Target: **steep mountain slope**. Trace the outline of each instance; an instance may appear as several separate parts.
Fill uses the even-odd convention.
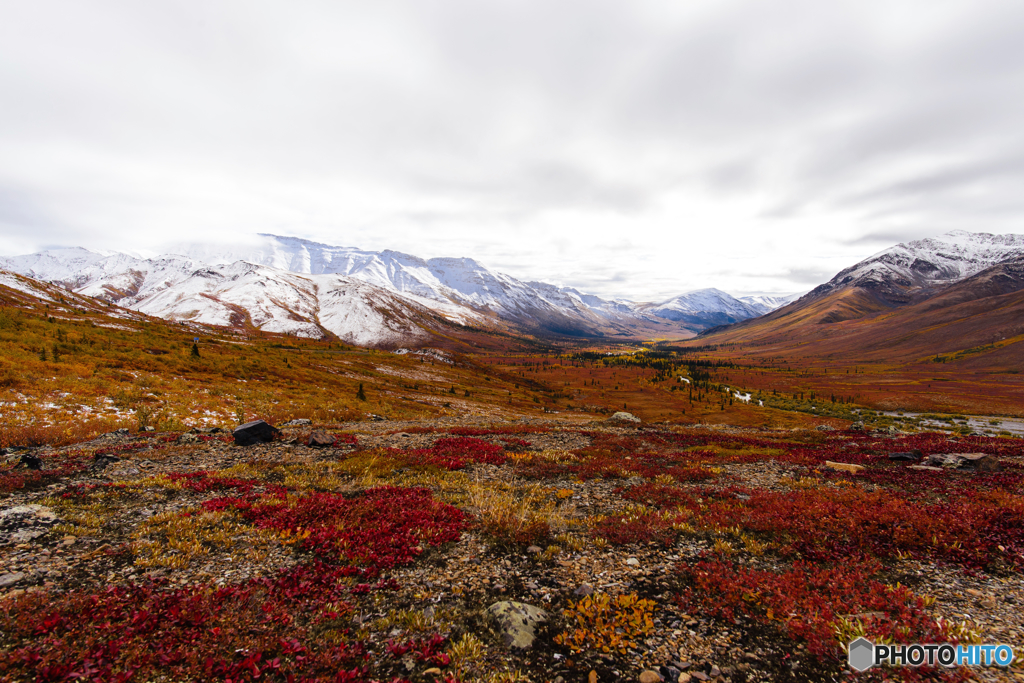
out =
[[[430,311],[382,289],[353,279],[335,275],[304,276],[246,262],[237,262],[226,266],[201,268],[174,286],[166,288],[141,301],[137,306],[142,312],[168,319],[237,327],[253,327],[269,332],[286,333],[315,338],[329,332],[346,342],[363,346],[392,346],[424,340],[428,336],[421,327],[432,317]]]
[[[945,286],[972,276],[994,265],[1024,254],[1024,235],[999,235],[954,231],[935,238],[924,239],[897,245],[843,270],[828,282],[812,290],[807,296],[819,297],[844,288],[857,287],[872,292],[883,304],[900,305],[925,298]]]
[[[919,242],[900,246],[850,268],[794,303],[755,320],[707,331],[702,337],[717,344],[731,344],[761,354],[771,353],[788,358],[847,358],[899,362],[927,359],[938,354],[976,355],[979,366],[1010,369],[1009,358],[1024,359],[1024,249],[1012,250],[1024,242],[1019,236],[974,236],[960,239],[958,249],[935,250],[936,240],[923,241],[929,253],[922,253]],[[917,273],[928,271],[929,276],[919,275],[915,281],[905,271],[916,263]],[[981,267],[996,258],[999,262]],[[922,265],[929,256],[931,265]]]
[[[185,245],[180,250],[192,259],[210,263],[223,263],[241,260],[303,274],[341,274],[407,296],[450,317],[468,314],[458,309],[469,309],[468,320],[476,322],[486,318],[494,318],[559,334],[580,335],[602,334],[601,327],[609,323],[636,322],[637,317],[631,306],[582,295],[573,290],[542,283],[527,283],[502,273],[493,272],[470,258],[441,258],[425,259],[391,250],[378,252],[328,245],[297,238],[262,234],[251,243],[230,248],[201,245]]]
[[[302,292],[309,291],[305,283],[329,276],[344,278],[321,281],[321,294],[345,281],[342,291],[357,297],[350,308],[361,309],[369,296],[376,311],[393,306],[429,311],[459,325],[535,334],[583,337],[688,336],[707,327],[759,315],[765,307],[748,305],[716,290],[693,292],[657,306],[602,298],[543,282],[526,282],[492,271],[469,258],[437,258],[428,260],[390,250],[375,252],[322,244],[296,238],[262,235],[249,242],[234,246],[184,245],[180,254],[145,259],[119,253],[101,254],[81,249],[61,249],[0,260],[1,267],[162,317],[243,322],[263,328],[312,335],[316,329],[329,330],[322,321],[343,319],[350,315],[342,296],[331,296],[327,310],[311,316],[316,307]],[[293,293],[274,295],[286,304],[269,303],[256,277],[240,277],[244,262],[264,269],[274,286]],[[390,339],[398,332],[372,325],[369,338]],[[388,296],[352,288],[356,282],[384,291]],[[303,276],[305,280],[283,278],[282,272]],[[224,268],[233,269],[230,277],[220,277]]]

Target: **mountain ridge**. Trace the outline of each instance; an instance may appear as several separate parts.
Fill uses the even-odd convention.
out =
[[[228,281],[255,288],[257,282],[241,277],[244,262],[264,269],[264,288],[269,282],[278,300],[305,301],[301,309],[309,312],[320,307],[307,300],[310,292],[304,281],[282,273],[316,279],[335,276],[317,284],[317,292],[339,287],[353,296],[352,311],[393,307],[401,319],[436,314],[455,324],[557,336],[583,337],[673,335],[684,338],[710,325],[755,316],[772,304],[763,301],[747,304],[721,291],[710,305],[688,307],[686,317],[675,316],[671,302],[698,298],[699,289],[658,305],[605,299],[572,288],[534,281],[527,282],[490,270],[469,257],[422,258],[390,249],[379,252],[328,245],[299,238],[260,234],[257,240],[234,247],[209,244],[185,245],[174,253],[147,259],[126,254],[94,252],[78,247],[0,259],[0,267],[161,317],[202,320],[218,324],[238,324],[238,311],[228,314],[224,302],[229,300],[247,312],[249,325],[299,334],[338,333],[305,315],[269,302],[257,293],[229,292]],[[348,316],[345,300],[330,296],[330,316],[336,320]],[[396,331],[384,325],[377,330],[378,343],[390,343]],[[216,294],[199,285],[205,277],[219,280]],[[381,292],[355,287],[357,281]],[[225,280],[225,267],[235,274]],[[269,311],[276,311],[272,321],[266,317]]]

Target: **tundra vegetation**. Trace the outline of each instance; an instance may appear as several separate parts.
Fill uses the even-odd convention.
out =
[[[759,365],[718,347],[498,341],[488,351],[446,344],[405,354],[355,348],[332,339],[308,340],[172,324],[76,299],[41,301],[0,287],[0,443],[7,451],[0,475],[0,681],[556,681],[638,679],[643,671],[681,680],[962,680],[965,671],[910,668],[848,672],[844,645],[861,634],[878,642],[1009,642],[1023,651],[1024,439],[968,428],[946,405],[931,417],[946,429],[924,429],[920,417],[888,415],[862,375],[880,377],[882,367],[819,370],[766,358]],[[486,608],[508,599],[533,605],[548,613],[530,649],[510,650]],[[999,471],[920,469],[889,454],[987,453]],[[273,443],[236,447],[228,429],[257,417],[283,427]],[[1014,669],[981,672],[994,679],[1023,674],[1018,661]],[[912,392],[895,396],[911,409],[926,409]],[[307,447],[314,430],[329,435],[326,447]],[[644,422],[608,419],[624,406]],[[826,461],[864,466],[856,473],[831,469]]]

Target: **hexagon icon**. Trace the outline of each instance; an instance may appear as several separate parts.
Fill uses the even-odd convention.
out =
[[[850,667],[860,672],[862,672],[872,667],[874,663],[874,644],[870,641],[863,637],[859,637],[850,643],[848,647],[848,659]]]

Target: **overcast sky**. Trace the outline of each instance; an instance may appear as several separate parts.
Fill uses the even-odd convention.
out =
[[[1024,234],[1024,3],[942,0],[702,2],[474,0],[218,2],[0,0],[0,255],[15,255],[58,245],[152,253],[171,241],[229,240],[258,231],[297,236],[337,245],[398,250],[422,256],[467,256],[522,279],[543,279],[603,295],[652,301],[708,285],[739,294],[806,291],[848,265],[900,241],[958,230]]]

